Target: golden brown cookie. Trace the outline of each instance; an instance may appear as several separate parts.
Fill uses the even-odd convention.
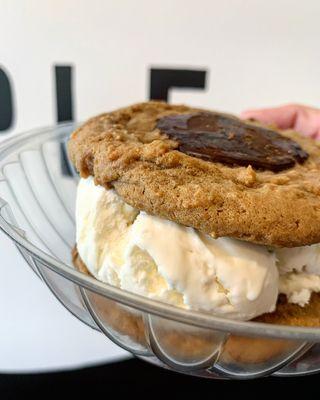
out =
[[[320,149],[318,144],[293,132],[276,132],[249,122],[245,124],[236,118],[203,110],[157,102],[149,102],[135,105],[93,118],[73,133],[68,145],[70,157],[82,177],[94,176],[96,183],[105,187],[113,187],[125,202],[139,209],[197,229],[214,237],[227,236],[267,245],[288,247],[301,246],[320,242]]]

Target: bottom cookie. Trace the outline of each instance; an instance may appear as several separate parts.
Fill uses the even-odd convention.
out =
[[[179,323],[174,323],[158,317],[153,320],[153,327],[156,327],[156,336],[158,345],[169,354],[175,358],[187,361],[197,359],[204,358],[217,348],[217,342],[222,340],[218,333],[203,329],[188,327],[182,323],[179,330]],[[258,338],[230,335],[223,344],[218,361],[226,366],[233,363],[252,364],[266,363],[282,359],[297,349],[302,344],[295,341],[278,339]],[[120,304],[96,294],[92,293],[90,297],[91,302],[101,319],[107,323],[109,327],[118,334],[126,336],[133,342],[147,348],[151,345],[147,334],[146,323],[142,314]],[[310,303],[303,308],[297,305],[287,303],[285,297],[280,297],[278,303],[276,311],[272,313],[259,316],[255,321],[284,325],[316,327],[320,325],[320,294],[313,294]],[[73,264],[81,272],[90,275],[86,266],[82,261],[75,246],[72,253]]]

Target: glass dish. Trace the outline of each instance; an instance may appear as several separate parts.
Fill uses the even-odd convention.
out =
[[[148,362],[177,371],[209,378],[222,378],[245,379],[269,375],[292,376],[314,373],[320,370],[320,328],[307,328],[272,325],[254,322],[242,322],[223,319],[203,312],[185,310],[131,293],[98,281],[74,268],[72,264],[71,251],[75,243],[74,204],[78,177],[66,155],[66,142],[75,125],[63,124],[56,127],[31,131],[12,138],[0,144],[0,227],[14,242],[29,266],[66,308],[81,321],[94,329],[98,330],[120,346]]]

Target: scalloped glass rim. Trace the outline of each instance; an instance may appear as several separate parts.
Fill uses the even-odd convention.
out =
[[[121,289],[99,281],[78,271],[71,266],[60,261],[38,248],[24,237],[24,233],[19,228],[14,226],[7,221],[3,215],[4,206],[11,206],[4,199],[0,198],[0,229],[8,236],[19,246],[26,250],[30,255],[40,261],[47,267],[65,278],[83,287],[108,298],[142,311],[173,320],[204,328],[209,328],[221,331],[226,332],[249,336],[259,336],[275,338],[283,338],[295,340],[307,340],[313,342],[320,342],[320,328],[296,327],[292,326],[274,325],[257,322],[245,322],[221,318],[204,312],[181,309],[177,307],[141,296]],[[65,138],[65,133],[59,135],[58,128],[70,128],[70,132],[75,128],[76,124],[70,123],[65,123],[52,127],[35,129],[15,136],[4,141],[0,145],[0,163],[11,151],[15,151],[19,146],[36,137],[42,138],[59,137]],[[0,180],[4,179],[1,175]]]

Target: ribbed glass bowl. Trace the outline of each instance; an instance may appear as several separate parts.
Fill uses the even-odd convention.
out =
[[[64,124],[57,127],[37,130],[16,136],[0,144],[0,227],[14,242],[22,255],[31,268],[59,300],[71,313],[88,326],[101,332],[118,345],[146,361],[173,370],[209,378],[221,378],[246,379],[269,375],[292,376],[314,373],[320,370],[320,328],[303,328],[234,321],[216,317],[207,313],[185,310],[137,295],[98,281],[74,268],[71,259],[71,251],[75,243],[75,227],[74,212],[76,189],[78,177],[68,160],[65,143],[75,126],[71,124]]]

